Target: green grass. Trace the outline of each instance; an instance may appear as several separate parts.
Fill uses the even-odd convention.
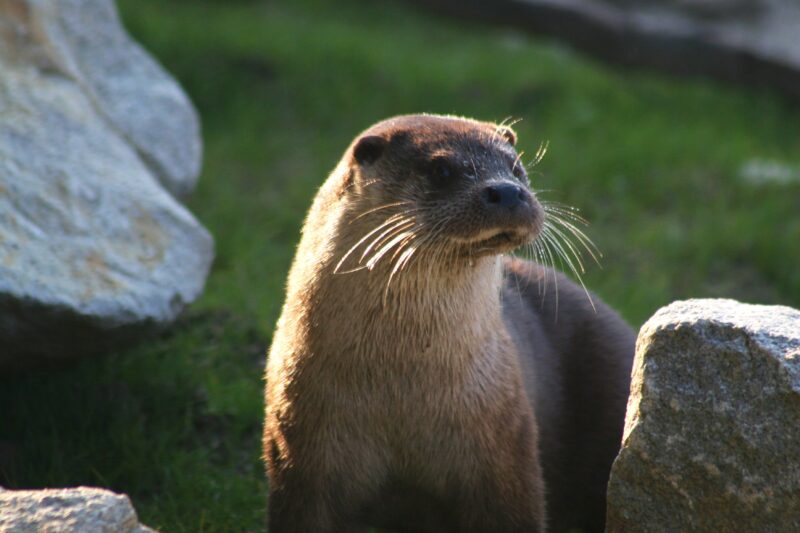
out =
[[[750,302],[800,305],[800,184],[751,186],[738,177],[741,165],[757,157],[800,168],[800,111],[771,94],[751,92],[703,81],[682,80],[608,68],[550,43],[505,30],[450,21],[391,2],[293,0],[289,2],[121,0],[121,9],[128,28],[183,84],[202,114],[206,144],[204,172],[189,207],[216,236],[217,258],[204,295],[169,333],[121,353],[81,362],[57,371],[0,377],[0,484],[15,487],[98,485],[130,493],[143,522],[167,532],[258,531],[264,528],[266,485],[259,456],[263,356],[282,302],[282,289],[304,214],[314,193],[354,135],[378,119],[406,112],[454,113],[489,120],[517,117],[521,148],[532,154],[541,141],[550,141],[550,150],[534,177],[534,187],[549,190],[545,198],[578,206],[592,224],[587,231],[605,255],[602,268],[591,267],[584,280],[637,327],[659,307],[679,298],[728,296]]]

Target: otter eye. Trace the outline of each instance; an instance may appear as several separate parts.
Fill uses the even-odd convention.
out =
[[[457,171],[450,162],[443,158],[435,158],[431,164],[431,176],[437,181],[441,183],[449,182],[452,178],[456,176]]]
[[[512,173],[517,179],[524,180],[526,179],[526,175],[525,171],[521,162],[517,161],[512,167]]]

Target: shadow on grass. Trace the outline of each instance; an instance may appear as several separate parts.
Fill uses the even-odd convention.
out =
[[[259,336],[252,322],[227,312],[188,313],[171,331],[145,344],[116,354],[68,363],[58,368],[0,376],[0,405],[5,406],[0,431],[0,484],[8,488],[33,488],[87,485],[104,487],[130,494],[143,522],[155,528],[162,524],[185,524],[186,531],[213,530],[204,525],[206,513],[210,522],[227,530],[252,530],[263,525],[266,484],[260,459],[261,385],[266,340]],[[237,508],[236,518],[219,519]],[[190,501],[204,502],[196,507],[186,504]]]

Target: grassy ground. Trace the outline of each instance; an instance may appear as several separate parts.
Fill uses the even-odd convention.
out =
[[[545,198],[578,206],[593,224],[587,231],[604,253],[603,268],[591,268],[585,281],[637,327],[660,306],[679,298],[725,296],[753,302],[800,305],[800,184],[752,184],[740,176],[741,167],[753,159],[774,161],[800,174],[800,112],[771,95],[700,82],[618,71],[595,63],[551,44],[508,31],[448,21],[390,2],[294,0],[290,2],[121,0],[122,13],[130,31],[178,77],[202,113],[206,143],[205,171],[189,207],[216,236],[217,258],[204,295],[170,333],[122,353],[83,362],[55,372],[0,377],[0,484],[15,487],[98,485],[130,493],[143,522],[168,532],[262,531],[266,486],[259,457],[263,355],[282,301],[282,287],[305,210],[314,192],[355,133],[386,115],[420,111],[461,114],[489,120],[518,117],[519,146],[531,153],[546,139],[551,146],[533,186],[550,191]]]

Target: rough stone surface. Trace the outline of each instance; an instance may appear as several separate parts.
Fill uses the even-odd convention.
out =
[[[136,43],[128,36],[121,24],[113,0],[1,0],[0,15],[5,16],[6,36],[3,40],[17,48],[17,58],[27,63],[64,73],[79,83],[96,108],[121,135],[132,144],[164,186],[179,197],[192,191],[200,171],[202,149],[198,116],[191,103],[173,78]]]
[[[729,300],[692,300],[674,303],[656,313],[642,328],[638,338],[622,448],[612,468],[609,485],[607,532],[758,531],[800,531],[800,342],[800,311],[785,307],[748,305]]]
[[[684,74],[705,75],[749,85],[775,88],[793,98],[800,98],[800,3],[795,0],[499,0],[495,2],[483,2],[479,0],[414,0],[428,7],[432,6],[460,16],[469,16],[510,25],[563,40],[584,51],[607,60],[627,65],[651,67]]]
[[[766,6],[765,0],[605,0],[612,4],[616,4],[629,9],[643,6],[647,7],[660,6],[678,12],[682,12],[690,16],[727,19],[749,17],[762,14]]]
[[[179,89],[154,79],[152,86],[138,91],[118,88],[114,79],[130,80],[137,68],[123,60],[117,65],[123,72],[115,72],[112,59],[97,59],[108,67],[108,80],[89,86],[100,71],[92,71],[90,46],[107,46],[107,52],[115,48],[104,39],[78,38],[65,29],[56,39],[49,25],[70,26],[78,33],[80,19],[87,23],[106,17],[114,5],[104,1],[0,0],[0,346],[0,366],[28,364],[39,356],[53,358],[102,350],[138,335],[149,326],[166,324],[201,293],[213,255],[212,237],[175,198],[164,189],[142,157],[145,143],[134,142],[152,106],[167,119],[172,115],[164,108]],[[171,130],[155,121],[150,124],[153,144],[161,134],[166,146],[194,145],[196,132]],[[128,115],[145,114],[140,124],[127,121],[122,114],[109,110],[106,100],[127,108]],[[61,59],[62,54],[80,66],[80,76]],[[111,26],[100,26],[98,34],[106,37]],[[145,61],[140,71],[153,68],[154,63]],[[88,25],[82,29],[87,36],[95,30]],[[72,39],[80,42],[54,48]],[[91,4],[101,11],[93,15]],[[162,91],[164,100],[152,93]]]
[[[128,497],[123,494],[116,494],[107,490],[85,487],[66,489],[24,490],[17,491],[5,490],[0,487],[0,530],[4,533],[157,533],[153,530],[140,524]]]

